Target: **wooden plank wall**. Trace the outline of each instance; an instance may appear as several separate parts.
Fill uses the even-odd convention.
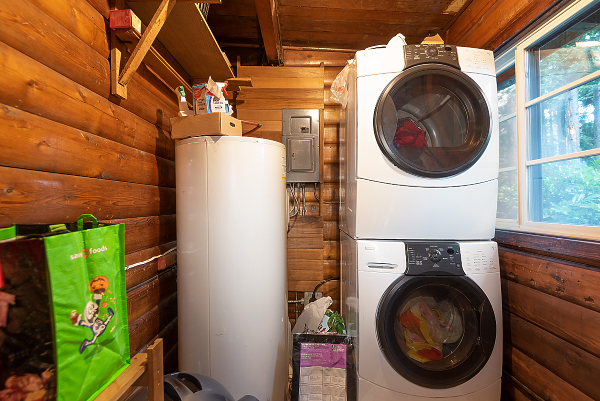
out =
[[[472,0],[450,26],[443,35],[446,43],[455,45],[493,50],[497,48],[526,25],[537,18],[540,14],[557,2],[556,0]]]
[[[306,215],[290,222],[291,229],[288,235],[288,290],[301,292],[313,290],[316,284],[325,279],[339,277],[339,234],[338,230],[339,186],[338,133],[340,115],[338,105],[329,101],[329,91],[331,83],[345,64],[346,60],[352,56],[348,53],[343,53],[320,51],[308,51],[296,49],[284,49],[284,67],[238,67],[238,77],[251,76],[254,88],[243,88],[237,97],[238,118],[255,121],[263,123],[264,128],[256,131],[256,136],[281,141],[281,108],[322,108],[321,139],[322,158],[321,165],[322,176],[317,193],[319,200],[314,194],[314,186],[308,183],[306,187]],[[322,286],[319,290],[334,300],[333,309],[339,309],[339,283],[332,281]]]
[[[128,86],[128,99],[120,101],[110,96],[110,32],[108,28],[109,0],[20,0],[17,5],[9,0],[0,0],[0,228],[13,224],[57,223],[74,221],[81,213],[91,213],[101,221],[125,223],[125,264],[129,265],[146,260],[176,246],[175,215],[175,185],[174,144],[168,135],[170,117],[177,115],[178,105],[174,91],[142,64]],[[156,336],[164,337],[165,367],[168,372],[177,369],[176,254],[171,254],[159,264],[156,260],[126,271],[131,354],[141,350]]]
[[[503,399],[508,400],[522,399],[521,395],[526,394],[530,399],[543,400],[600,400],[600,387],[597,382],[600,363],[600,302],[600,242],[578,240],[497,230],[496,237],[499,247],[503,292],[504,334],[504,356]]]

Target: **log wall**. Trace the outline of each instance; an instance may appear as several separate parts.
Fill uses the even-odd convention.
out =
[[[0,0],[0,227],[16,224],[57,223],[74,221],[82,213],[91,213],[102,221],[125,224],[125,264],[129,265],[147,260],[176,246],[174,142],[169,137],[169,118],[178,114],[177,95],[142,63],[128,87],[128,98],[120,101],[110,95],[110,32],[108,26],[109,0],[21,0],[17,6],[11,0]],[[165,367],[168,372],[177,367],[176,253],[128,270],[126,275],[131,354],[140,351],[157,336],[164,337]]]
[[[600,302],[600,242],[578,240],[497,230],[496,234],[499,250],[502,279],[504,324],[504,354],[503,399],[508,400],[520,399],[524,396],[537,400],[600,400],[600,388],[597,384],[597,367],[600,363]]]
[[[319,282],[326,279],[339,277],[339,234],[338,229],[339,183],[338,136],[340,114],[338,104],[329,101],[329,90],[332,82],[352,54],[347,53],[320,51],[306,51],[294,48],[284,50],[284,67],[254,67],[238,66],[237,77],[252,77],[253,88],[243,88],[236,97],[238,118],[262,123],[263,127],[251,135],[281,142],[282,119],[281,110],[287,108],[321,108],[321,178],[315,197],[314,184],[306,184],[306,215],[291,220],[288,236],[288,290],[292,292],[312,291]],[[339,309],[339,283],[331,281],[319,288],[327,296],[331,296],[334,301],[332,308]],[[295,297],[290,293],[290,300]]]

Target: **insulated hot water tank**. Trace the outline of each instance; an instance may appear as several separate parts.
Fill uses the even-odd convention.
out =
[[[177,206],[179,370],[196,372],[210,376],[223,384],[237,399],[249,393],[262,401],[279,401],[285,398],[288,378],[288,338],[286,255],[286,227],[287,223],[285,147],[280,143],[264,139],[226,136],[203,136],[183,140],[176,143],[176,184]]]

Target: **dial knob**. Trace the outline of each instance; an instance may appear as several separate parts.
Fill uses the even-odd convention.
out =
[[[429,46],[426,51],[427,56],[434,57],[438,55],[438,51],[436,47],[430,46]]]
[[[429,258],[432,262],[439,262],[441,259],[441,252],[437,249],[431,249],[428,254]]]

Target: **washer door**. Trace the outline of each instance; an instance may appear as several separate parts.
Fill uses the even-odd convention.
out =
[[[422,177],[439,178],[456,175],[466,170],[476,162],[485,150],[491,136],[491,116],[487,100],[478,85],[468,76],[455,68],[439,64],[424,64],[407,69],[390,82],[381,95],[376,106],[374,116],[374,128],[376,139],[381,150],[390,161],[399,168],[409,173]]]
[[[406,276],[396,281],[386,292],[380,302],[377,315],[377,332],[380,347],[391,366],[402,376],[418,385],[431,388],[449,388],[464,383],[473,377],[484,367],[492,352],[496,338],[496,319],[491,305],[486,295],[471,279],[465,276]]]

